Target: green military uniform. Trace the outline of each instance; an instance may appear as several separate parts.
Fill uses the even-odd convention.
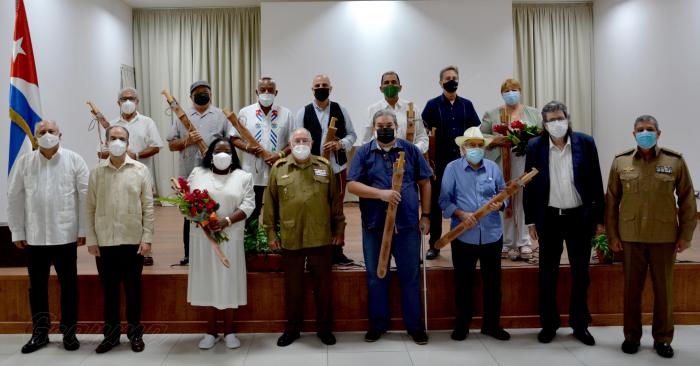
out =
[[[671,343],[673,336],[673,297],[672,282],[677,240],[691,241],[697,222],[696,215],[697,211],[692,181],[685,162],[680,153],[656,146],[652,158],[645,160],[635,147],[617,155],[612,164],[609,177],[606,204],[606,224],[609,241],[622,240],[624,247],[625,287],[624,320],[624,332],[626,340],[638,343],[642,335],[641,312],[641,298],[647,271],[650,267],[655,300],[652,334],[656,342]]]
[[[280,239],[281,243],[285,274],[285,287],[287,318],[286,332],[301,332],[303,321],[304,287],[304,268],[308,258],[308,268],[312,276],[317,312],[317,327],[319,332],[330,332],[332,322],[331,299],[332,237],[342,236],[345,228],[345,218],[336,179],[327,159],[312,155],[307,163],[298,164],[292,155],[276,162],[271,169],[269,181],[264,197],[263,216],[263,226],[267,233],[269,241]],[[276,225],[280,225],[280,238],[275,233]]]
[[[289,156],[276,162],[271,170],[268,188],[265,193],[264,226],[270,240],[276,239],[275,226],[280,225],[281,244],[284,249],[293,250],[323,246],[331,243],[331,237],[343,233],[345,226],[345,219],[336,180],[328,161],[322,157],[312,156],[308,162],[301,165],[297,164],[293,157]]]

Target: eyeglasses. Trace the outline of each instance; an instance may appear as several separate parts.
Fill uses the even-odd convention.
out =
[[[136,97],[120,97],[119,99],[121,102],[130,101],[134,102],[138,100],[138,98]]]

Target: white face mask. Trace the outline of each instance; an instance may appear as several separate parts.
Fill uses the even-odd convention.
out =
[[[127,148],[127,143],[121,140],[113,140],[109,142],[109,151],[111,155],[115,157],[119,157],[123,156],[126,152]]]
[[[309,157],[311,148],[309,146],[301,144],[302,145],[297,145],[293,147],[292,152],[293,156],[297,159],[301,161],[304,161]]]
[[[568,124],[569,126],[568,120],[565,119],[561,120],[551,121],[545,123],[545,126],[550,135],[555,138],[561,138],[565,136],[568,130]]]
[[[136,108],[136,103],[132,101],[128,100],[122,102],[120,109],[122,114],[129,115],[135,112]]]
[[[221,171],[229,169],[230,165],[231,165],[232,157],[229,153],[221,152],[214,155],[213,156],[213,164],[215,168]]]
[[[53,134],[46,132],[48,133],[44,133],[41,137],[39,137],[37,141],[39,146],[45,149],[51,149],[57,145],[59,141],[59,136]]]
[[[275,95],[270,93],[263,93],[258,96],[258,100],[260,104],[264,107],[269,107],[274,103]]]

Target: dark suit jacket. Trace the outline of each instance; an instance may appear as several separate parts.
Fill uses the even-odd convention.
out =
[[[595,224],[604,224],[604,191],[597,150],[594,140],[591,136],[576,132],[569,136],[571,142],[574,184],[582,200],[582,207],[584,215],[583,225],[590,229],[592,235],[595,229]],[[526,224],[535,224],[538,231],[546,228],[545,215],[548,206],[550,189],[549,160],[549,136],[544,135],[530,140],[527,148],[526,163],[526,171],[530,171],[534,167],[540,171],[524,189],[524,207]]]

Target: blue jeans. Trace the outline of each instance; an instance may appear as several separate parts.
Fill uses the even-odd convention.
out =
[[[410,332],[424,329],[421,319],[420,284],[420,234],[418,228],[406,228],[393,235],[391,254],[395,258],[400,284],[403,317],[405,328]],[[383,231],[379,229],[370,230],[363,228],[363,248],[364,258],[367,270],[368,288],[368,303],[370,328],[379,331],[387,331],[390,324],[389,296],[390,277],[391,273],[389,270],[383,279],[377,277],[377,269]]]

